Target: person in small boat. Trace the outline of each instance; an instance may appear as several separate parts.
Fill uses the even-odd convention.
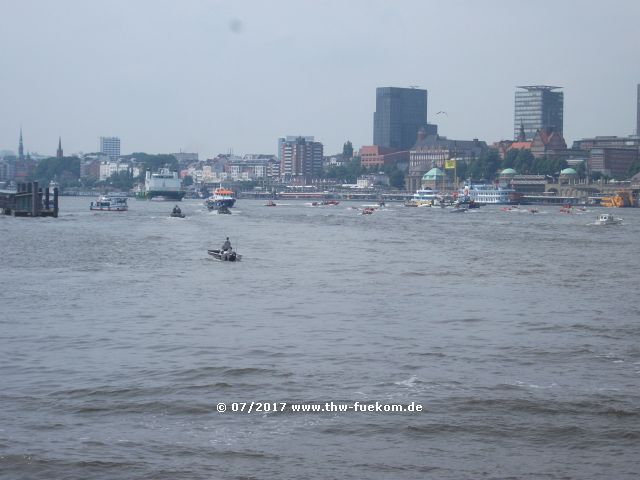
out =
[[[222,252],[226,252],[227,250],[231,250],[232,248],[231,244],[229,240],[229,237],[227,237],[221,249]]]
[[[179,214],[181,213],[181,209],[177,206],[179,205],[175,205],[172,212],[174,214]]]

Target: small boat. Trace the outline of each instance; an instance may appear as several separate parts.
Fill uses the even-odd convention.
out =
[[[219,249],[208,249],[207,251],[209,255],[211,255],[215,259],[219,261],[227,261],[234,262],[241,261],[243,255],[237,254],[234,250],[227,256],[224,254],[226,253]]]
[[[362,214],[364,215],[368,215],[373,214],[375,210],[374,208],[366,207],[364,209],[363,207]]]
[[[172,211],[170,215],[171,217],[178,218],[185,218],[186,215],[182,213],[181,209],[176,205]]]
[[[321,202],[321,205],[338,205],[340,202],[336,200],[325,200]]]
[[[123,195],[118,195],[114,194],[112,195],[103,195],[99,197],[97,201],[91,202],[90,207],[91,211],[128,211],[127,197]]]
[[[232,213],[228,206],[221,206],[219,208],[218,206],[217,213],[220,214],[230,214]]]
[[[615,217],[610,213],[599,214],[598,216],[595,223],[597,225],[614,225],[621,224],[623,220],[622,218],[617,218]]]
[[[264,206],[271,207],[275,207],[277,205],[273,200],[269,200]]]

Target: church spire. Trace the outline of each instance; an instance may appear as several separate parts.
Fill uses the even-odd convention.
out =
[[[59,137],[59,142],[57,151],[56,156],[58,158],[62,158],[63,156],[63,151],[61,143],[61,137]]]
[[[20,127],[19,147],[18,148],[18,159],[20,160],[24,160],[24,149],[23,142],[22,127]]]
[[[518,142],[525,142],[526,140],[526,136],[524,128],[523,122],[521,121],[519,133],[517,139]]]

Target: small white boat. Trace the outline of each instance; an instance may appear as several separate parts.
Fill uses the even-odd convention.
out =
[[[207,250],[208,254],[218,261],[230,261],[232,262],[241,261],[242,255],[238,254],[234,251],[227,255],[224,254],[227,253],[219,249],[211,249]]]
[[[614,217],[611,213],[605,213],[598,215],[598,216],[595,223],[597,225],[614,225],[621,224],[623,220],[622,218],[618,218]]]

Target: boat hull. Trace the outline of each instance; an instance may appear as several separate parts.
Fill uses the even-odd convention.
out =
[[[146,199],[152,200],[181,201],[184,196],[185,196],[186,192],[182,191],[167,191],[153,190],[146,193]]]
[[[99,207],[91,206],[89,211],[93,211],[114,212],[121,212],[128,211],[128,207]]]
[[[213,209],[221,207],[225,207],[230,208],[234,206],[236,199],[234,198],[231,198],[227,199],[213,199],[207,200],[207,206],[209,209]]]
[[[223,258],[223,254],[221,250],[217,249],[210,249],[206,251],[210,255],[215,259],[219,261],[224,261],[237,262],[241,261],[242,257],[243,256],[234,252],[233,252],[231,257],[230,258],[226,260]]]

